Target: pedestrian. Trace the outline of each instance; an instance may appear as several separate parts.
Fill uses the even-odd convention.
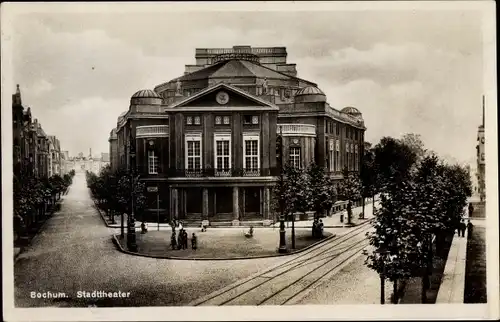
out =
[[[315,218],[312,225],[312,234],[313,238],[317,237],[318,220],[319,219]]]
[[[192,232],[192,237],[191,241],[192,249],[195,250],[197,249],[197,237],[194,232],[193,234]]]
[[[469,203],[468,209],[469,217],[469,218],[472,217],[473,211],[474,211],[474,207],[473,207],[472,203]]]
[[[184,237],[183,239],[184,245],[184,249],[188,249],[188,235],[186,230],[183,230]]]
[[[183,246],[183,234],[182,230],[179,230],[178,238],[177,247],[179,251]]]
[[[323,236],[323,229],[324,225],[321,219],[319,220],[318,229],[318,237],[322,238]]]
[[[177,241],[176,237],[175,228],[172,232],[171,239],[171,246],[172,250],[175,250],[177,247]]]
[[[467,231],[468,237],[470,237],[472,233],[473,227],[473,225],[469,219],[468,222],[467,227]]]
[[[465,231],[467,226],[466,225],[463,219],[462,218],[460,225],[461,236],[464,237],[465,237]]]

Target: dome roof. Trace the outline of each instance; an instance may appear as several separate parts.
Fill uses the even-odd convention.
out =
[[[362,113],[356,108],[354,107],[346,107],[341,110],[342,113],[357,115]]]
[[[144,89],[144,90],[137,91],[132,97],[133,98],[161,98],[157,93],[152,90],[148,89]]]
[[[301,88],[300,91],[299,89],[295,95],[295,96],[308,95],[326,95],[318,88],[313,86],[309,86],[307,87]]]

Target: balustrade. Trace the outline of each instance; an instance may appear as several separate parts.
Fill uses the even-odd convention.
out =
[[[305,124],[278,124],[277,127],[277,134],[280,134],[280,126],[283,136],[316,136],[316,127],[315,125]]]
[[[168,125],[154,125],[150,126],[140,126],[136,128],[136,137],[138,138],[155,137],[168,137],[169,131],[169,129]]]

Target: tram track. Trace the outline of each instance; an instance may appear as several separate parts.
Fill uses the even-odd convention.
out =
[[[357,255],[368,243],[364,235],[371,227],[371,219],[346,233],[301,254],[287,261],[267,270],[214,293],[192,304],[193,306],[204,305],[222,305],[245,304],[245,296],[260,291],[258,297],[265,297],[255,305],[271,304],[275,304],[279,305],[287,303],[299,294],[304,292],[327,275]],[[299,278],[291,282],[286,277],[296,271],[306,269],[306,274],[302,273]],[[362,239],[349,244],[349,242],[362,235]],[[263,291],[267,287],[271,289],[271,293],[267,294]],[[329,266],[335,261],[340,259],[340,262],[331,267]],[[306,278],[316,274],[311,282]],[[284,297],[283,301],[277,299]],[[307,267],[312,265],[312,269]]]

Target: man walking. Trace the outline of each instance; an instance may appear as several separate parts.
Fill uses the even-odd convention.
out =
[[[473,207],[472,203],[469,203],[468,210],[469,218],[472,217],[473,211],[474,211],[474,207]]]

